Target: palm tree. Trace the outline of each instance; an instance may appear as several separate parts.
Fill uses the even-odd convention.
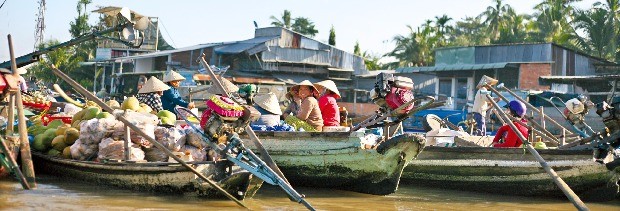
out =
[[[505,24],[500,27],[500,34],[497,40],[492,41],[493,44],[512,43],[521,43],[526,41],[528,33],[527,22],[530,16],[523,14],[516,14],[513,8],[508,8],[504,14]]]
[[[499,38],[499,33],[500,29],[505,23],[504,18],[504,14],[507,10],[511,9],[510,5],[503,4],[502,0],[495,0],[495,6],[490,6],[482,13],[481,13],[479,17],[485,17],[485,21],[482,23],[488,26],[488,32],[491,36],[491,39],[494,40]]]
[[[592,7],[599,7],[604,9],[608,12],[607,18],[608,18],[607,22],[611,25],[611,29],[615,32],[614,39],[610,39],[609,46],[614,49],[614,56],[616,62],[620,61],[620,49],[618,45],[620,42],[620,0],[606,0],[606,4],[602,6],[602,3],[598,2],[594,3]]]
[[[271,16],[270,19],[273,20],[272,25],[277,27],[281,27],[289,29],[291,28],[291,12],[288,10],[284,10],[283,15],[282,13],[282,18],[281,20],[275,17],[276,16]]]
[[[429,20],[422,26],[422,30],[419,29],[415,30],[410,25],[406,25],[409,30],[409,34],[405,36],[401,35],[394,36],[393,40],[396,44],[395,48],[390,52],[385,55],[394,57],[399,61],[389,63],[387,68],[421,66],[425,66],[430,65],[433,61],[433,56],[432,51],[436,46],[438,39],[433,33],[433,28],[430,24],[433,22]]]
[[[481,45],[485,45],[490,43],[489,35],[490,34],[486,33],[487,29],[487,25],[482,23],[482,17],[478,16],[479,17],[467,17],[461,21],[457,21],[454,28],[451,33],[449,33],[448,43],[446,44],[453,46],[464,46]]]
[[[315,27],[314,23],[307,18],[303,17],[298,17],[293,20],[295,20],[292,26],[292,30],[308,36],[313,37],[319,32],[315,28]]]
[[[574,45],[569,41],[577,35],[570,23],[572,21],[574,14],[574,9],[571,4],[581,0],[545,0],[534,7],[537,11],[534,15],[536,16],[536,20],[535,24],[537,32],[533,34],[536,41],[553,42],[567,47],[571,47]]]
[[[580,48],[593,55],[610,60],[614,58],[616,50],[616,46],[610,43],[616,38],[617,32],[614,28],[613,19],[609,17],[615,15],[604,8],[600,7],[596,7],[586,11],[577,11],[574,22],[576,28],[584,31],[585,37],[579,37],[576,39]]]

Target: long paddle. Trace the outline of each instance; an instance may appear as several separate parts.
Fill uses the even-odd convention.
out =
[[[139,128],[121,115],[117,115],[116,118],[144,138],[167,154],[168,156],[172,158],[185,167],[191,171],[200,178],[216,189],[228,198],[236,203],[241,207],[248,208],[247,206],[237,199],[231,195],[222,188],[199,172],[184,161],[175,155],[169,150],[160,143],[150,136],[145,133]],[[77,91],[79,92],[88,99],[94,102],[98,105],[104,110],[110,113],[113,113],[113,109],[91,93],[68,76],[58,69],[52,64],[52,69],[53,73],[65,81]]]
[[[486,95],[487,100],[492,103],[493,107],[498,110],[498,112],[500,115],[510,127],[518,136],[521,139],[528,150],[535,158],[549,175],[551,178],[578,210],[589,210],[588,208],[581,200],[563,180],[557,174],[546,162],[540,155],[532,146],[525,136],[517,128],[506,114],[502,111],[500,107],[493,99],[488,93]]]

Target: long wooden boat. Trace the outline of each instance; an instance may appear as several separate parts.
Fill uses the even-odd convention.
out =
[[[362,142],[364,132],[261,132],[256,132],[266,150],[267,150],[290,182],[294,185],[311,187],[334,188],[378,195],[385,195],[393,193],[397,190],[402,171],[406,164],[418,155],[424,146],[424,139],[420,136],[411,134],[398,136],[367,149]],[[255,148],[251,144],[248,148]]]
[[[554,183],[531,154],[522,148],[461,147],[437,147],[431,146],[425,148],[423,152],[405,168],[402,178],[403,183],[462,190],[528,196],[545,196],[560,197],[564,196],[562,192]],[[590,201],[600,201],[611,200],[618,197],[618,183],[620,176],[620,168],[609,170],[605,165],[593,161],[592,150],[583,149],[575,150],[542,149],[537,151],[557,173],[582,199]]]
[[[128,189],[155,192],[164,192],[176,194],[202,196],[212,198],[220,198],[225,197],[207,183],[200,180],[194,173],[177,163],[161,162],[132,163],[79,161],[49,156],[38,152],[32,152],[36,171],[66,178],[86,181],[102,185],[110,185]],[[197,170],[213,180],[226,191],[240,200],[248,197],[252,197],[264,182],[247,171],[233,169],[233,173],[226,173],[228,169],[220,162],[188,162],[193,164]]]

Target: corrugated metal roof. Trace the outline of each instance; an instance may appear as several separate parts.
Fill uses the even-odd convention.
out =
[[[264,37],[258,37],[229,44],[220,47],[214,48],[214,52],[218,54],[237,54],[245,51],[254,47],[258,45],[263,44],[268,41],[278,38],[277,36],[266,36]]]
[[[539,81],[542,85],[548,85],[552,83],[558,83],[562,84],[562,83],[566,84],[567,83],[571,84],[574,82],[587,82],[589,81],[594,82],[609,81],[616,80],[620,80],[620,75],[592,75],[588,76],[540,76]]]
[[[393,74],[396,73],[396,70],[374,70],[372,71],[368,71],[368,74],[361,75],[357,75],[357,77],[366,78],[373,78],[377,76],[378,74],[383,73],[389,73]]]
[[[448,71],[454,71],[475,70],[498,69],[502,69],[508,67],[514,68],[518,68],[517,64],[513,64],[504,62],[505,63],[499,63],[477,64],[468,64],[446,65],[435,66],[415,67],[411,67],[397,68],[396,71],[398,73],[403,73],[424,72]]]
[[[322,81],[322,79],[318,79],[310,76],[304,75],[284,74],[282,74],[272,73],[272,76],[277,79],[288,84],[295,85],[300,83],[300,82],[304,80],[308,80],[313,83],[318,83],[316,82]]]
[[[150,58],[170,55],[174,53],[188,51],[205,48],[224,44],[226,43],[210,43],[206,44],[202,44],[191,46],[186,47],[172,50],[168,50],[149,53],[131,56],[112,58],[113,59],[103,60],[104,61],[113,61],[123,59],[123,60],[128,59],[135,59]]]

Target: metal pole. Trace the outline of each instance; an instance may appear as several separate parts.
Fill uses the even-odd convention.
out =
[[[507,120],[506,121],[510,127],[518,136],[523,142],[527,149],[536,159],[539,163],[550,176],[551,178],[578,210],[589,210],[588,208],[572,190],[557,174],[546,162],[527,140],[521,132],[510,120],[510,119],[504,112],[500,112],[500,115]],[[487,94],[486,97],[492,104],[496,109],[500,108],[490,95]]]
[[[541,111],[520,97],[515,93],[509,89],[503,86],[499,87],[497,87],[503,89],[512,95],[518,100],[523,103],[530,109],[540,114],[541,112]],[[561,128],[566,129],[563,126],[551,118],[547,115],[546,115],[543,117],[555,125]],[[572,132],[567,130],[568,135],[569,134],[573,134]],[[492,90],[493,88],[489,86]]]
[[[544,107],[542,106],[540,106],[541,116],[541,125],[546,131],[546,123],[545,118]]]
[[[228,198],[232,200],[242,207],[247,208],[242,202],[235,198],[219,186],[214,182],[209,179],[178,157],[176,156],[168,149],[151,137],[144,132],[139,128],[121,115],[117,115],[116,118],[141,136],[160,149],[170,157],[174,159],[179,163],[191,171],[200,178],[216,189]],[[99,105],[102,109],[108,112],[113,113],[113,109],[80,85],[53,65],[52,64],[52,69],[53,73],[62,79],[70,85],[77,91],[81,93],[83,96]]]

